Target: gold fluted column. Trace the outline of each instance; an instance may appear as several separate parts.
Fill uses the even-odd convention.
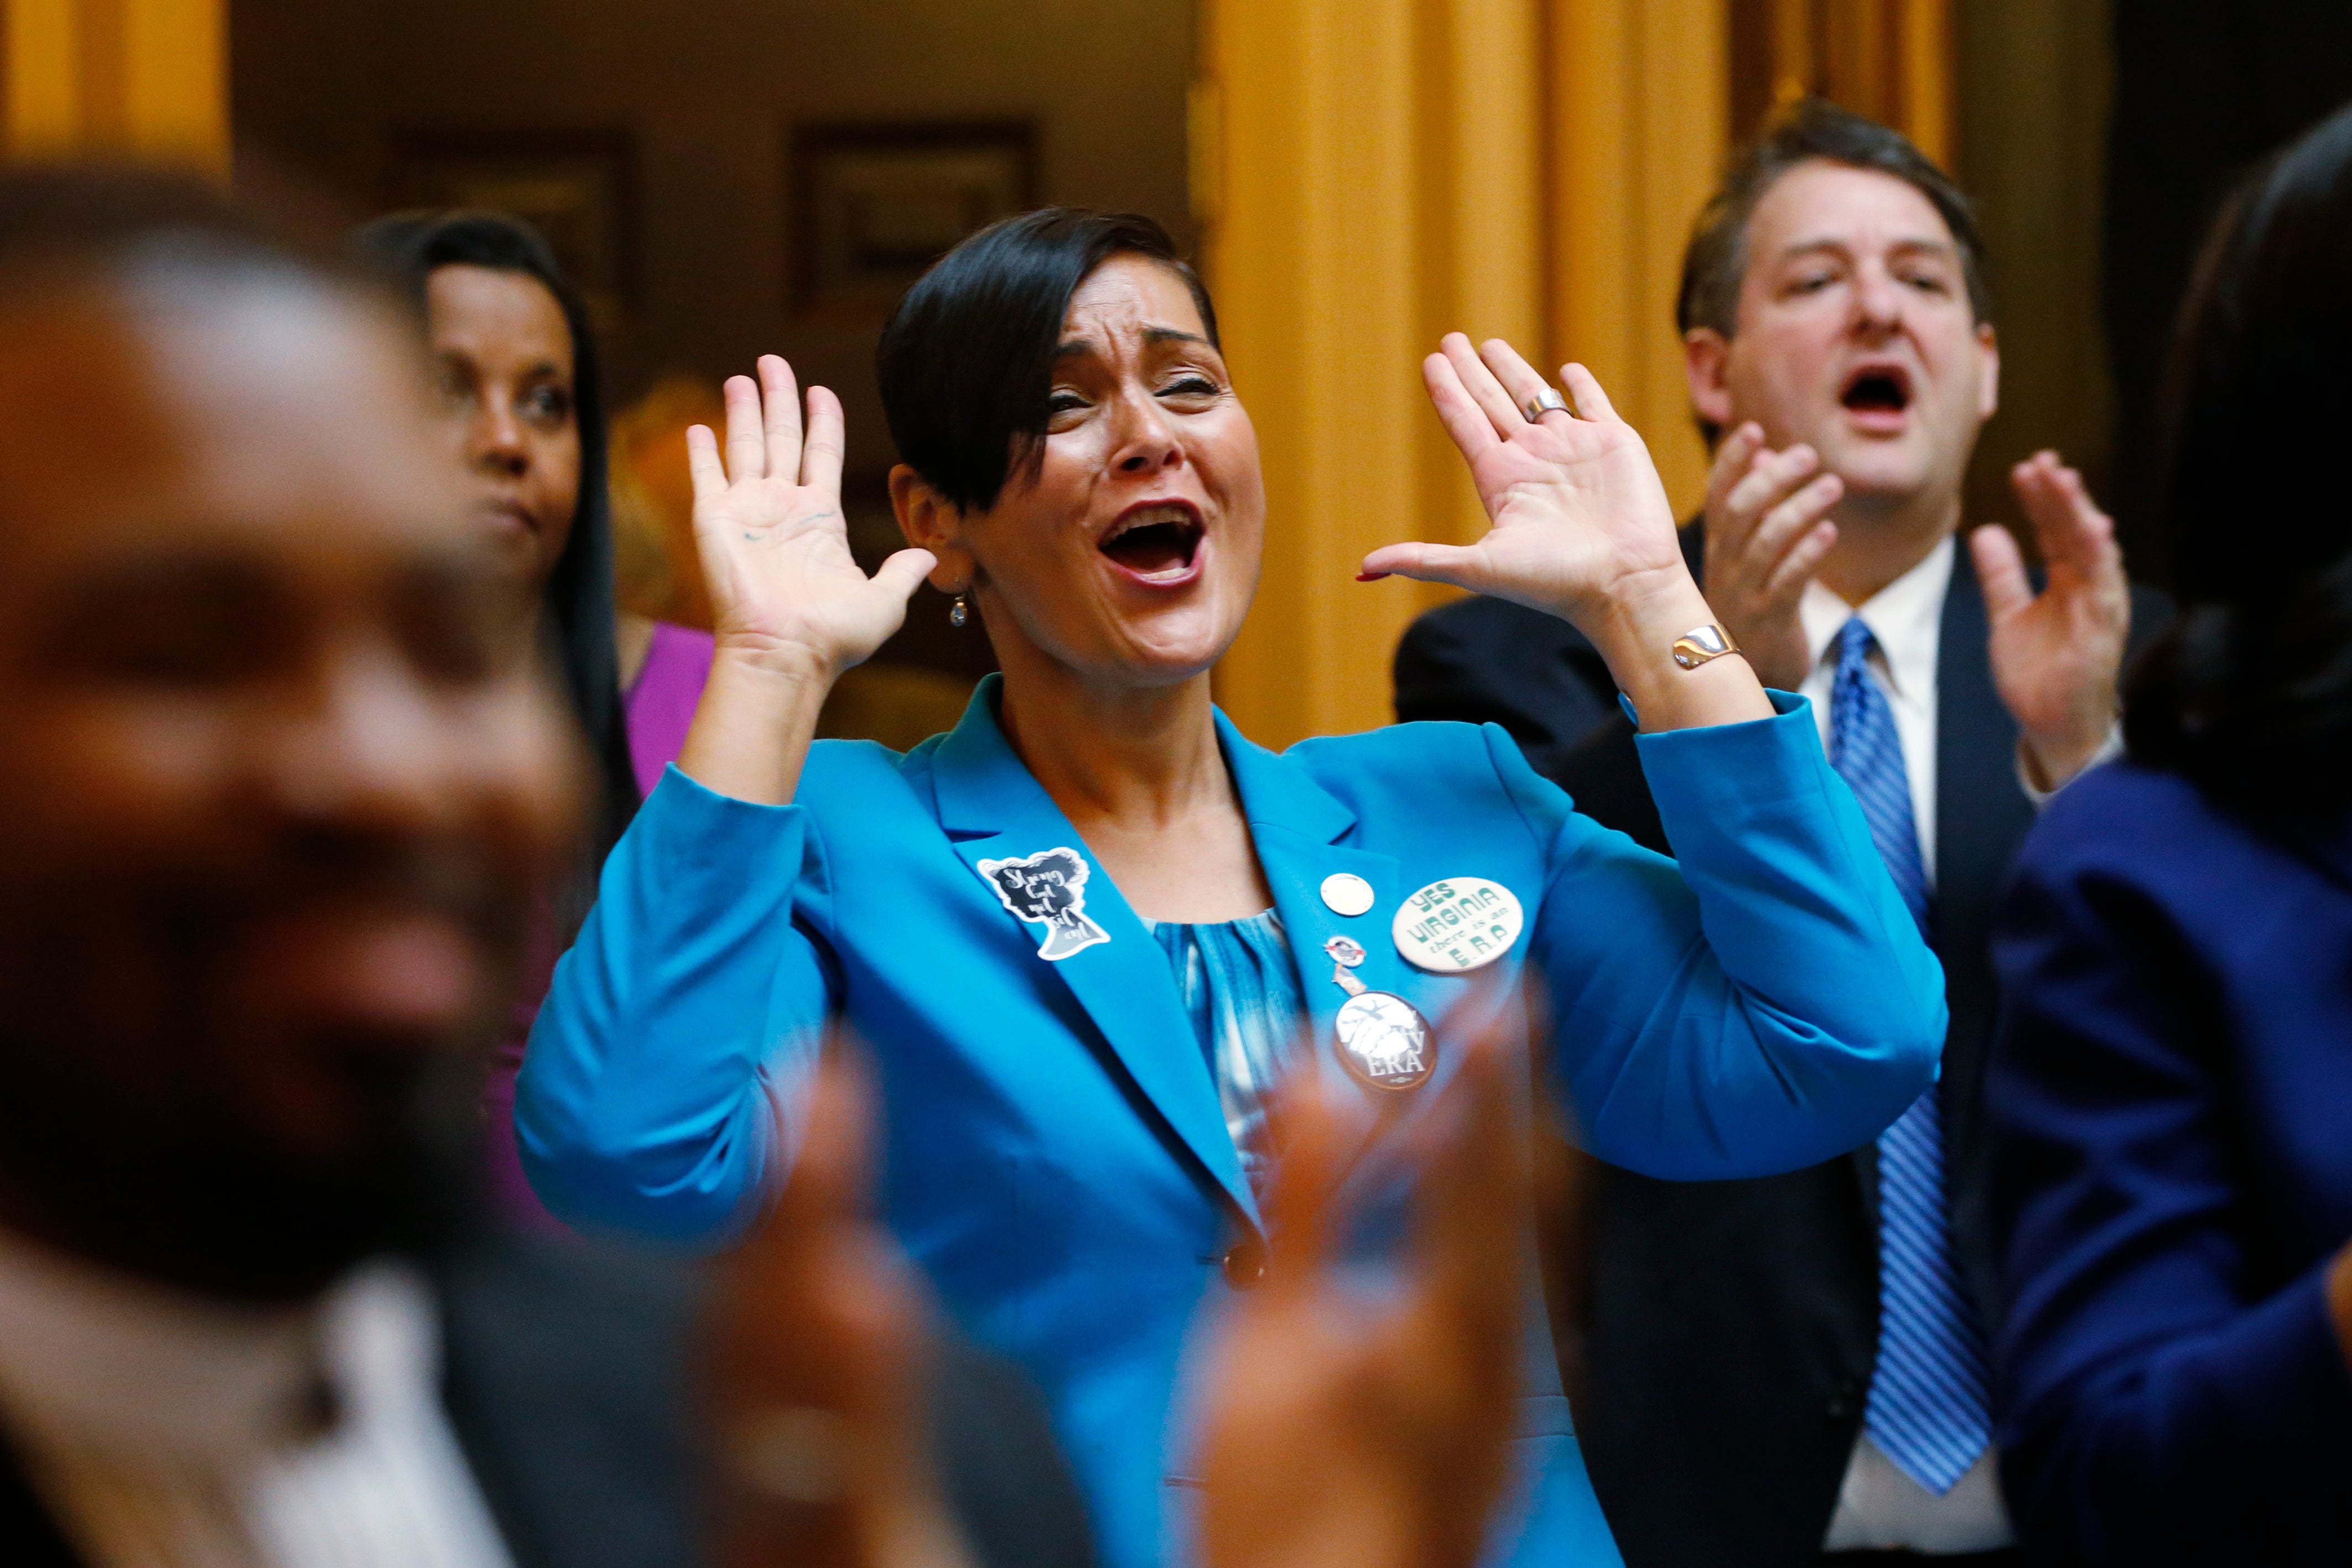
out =
[[[1532,350],[1543,341],[1541,0],[1213,0],[1203,17],[1203,79],[1194,117],[1196,195],[1232,367],[1260,435],[1270,504],[1265,580],[1250,626],[1219,673],[1219,696],[1247,732],[1266,744],[1377,726],[1392,717],[1389,667],[1398,636],[1436,593],[1409,583],[1355,584],[1354,566],[1376,544],[1414,537],[1466,542],[1481,525],[1475,497],[1422,392],[1418,363],[1445,329],[1509,337]]]
[[[1353,566],[1373,546],[1401,538],[1473,541],[1485,523],[1464,471],[1421,392],[1418,363],[1448,329],[1510,339],[1550,372],[1570,356],[1590,363],[1658,452],[1678,504],[1696,499],[1705,466],[1690,426],[1671,318],[1673,283],[1688,224],[1720,164],[1728,127],[1727,0],[1207,0],[1193,128],[1195,201],[1236,382],[1257,423],[1270,501],[1265,581],[1250,626],[1218,674],[1219,697],[1250,734],[1267,744],[1378,726],[1392,718],[1390,663],[1404,626],[1449,591],[1398,582],[1356,584]]]
[[[1927,156],[1949,169],[1957,150],[1953,0],[1730,0],[1734,12],[1734,100],[1740,106],[1737,133],[1752,136],[1768,114],[1808,96],[1822,96],[1905,132]]]
[[[1704,494],[1706,457],[1691,418],[1674,308],[1689,227],[1719,177],[1730,139],[1727,0],[1556,0],[1552,28],[1551,295],[1554,359],[1577,359],[1594,371],[1620,413],[1644,436],[1680,517],[1689,515]]]
[[[5,44],[5,68],[0,68],[0,150],[11,162],[93,154],[138,156],[193,163],[226,173],[229,153],[226,0],[0,0],[0,44]]]

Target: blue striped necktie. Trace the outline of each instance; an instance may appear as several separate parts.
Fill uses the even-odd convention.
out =
[[[1880,1450],[1903,1472],[1939,1496],[1948,1492],[1984,1451],[1990,1440],[1988,1360],[1980,1329],[1960,1291],[1945,1212],[1943,1141],[1937,1092],[1930,1088],[1879,1139],[1881,1339],[1865,1408],[1865,1428]],[[1831,762],[1860,803],[1874,841],[1911,914],[1926,932],[1929,918],[1927,889],[1906,768],[1891,707],[1866,664],[1876,639],[1857,616],[1838,635],[1831,731]]]

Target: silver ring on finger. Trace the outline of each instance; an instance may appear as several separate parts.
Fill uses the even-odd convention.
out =
[[[1523,405],[1522,411],[1528,423],[1540,423],[1544,415],[1552,412],[1563,412],[1574,416],[1569,402],[1559,390],[1548,385]]]

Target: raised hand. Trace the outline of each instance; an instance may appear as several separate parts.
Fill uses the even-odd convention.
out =
[[[1596,380],[1580,364],[1565,365],[1561,378],[1577,412],[1549,411],[1531,422],[1523,411],[1548,385],[1507,342],[1493,339],[1475,352],[1465,336],[1454,332],[1423,363],[1425,384],[1442,421],[1465,459],[1492,525],[1483,540],[1469,547],[1405,542],[1373,551],[1361,564],[1363,581],[1393,574],[1454,584],[1564,616],[1595,643],[1648,731],[1769,718],[1774,710],[1746,660],[1724,657],[1683,672],[1670,659],[1675,640],[1717,620],[1684,563],[1664,487],[1639,436],[1617,416]]]
[[[909,1269],[884,1231],[864,1214],[869,1097],[861,1071],[838,1055],[822,1065],[809,1104],[806,1136],[789,1184],[757,1231],[720,1263],[704,1327],[701,1395],[716,1465],[714,1562],[726,1568],[963,1568],[969,1561],[931,1467],[922,1391],[929,1345],[923,1309]]]
[[[870,578],[855,563],[848,543],[839,492],[845,437],[841,405],[830,390],[809,389],[805,433],[793,374],[782,357],[768,355],[758,360],[759,379],[733,376],[724,385],[727,431],[723,462],[717,436],[706,426],[687,432],[696,532],[721,647],[826,680],[871,655],[903,622],[907,600],[935,563],[929,551],[898,551]]]
[[[1286,1096],[1276,1124],[1282,1160],[1268,1207],[1276,1240],[1265,1281],[1244,1300],[1209,1359],[1200,1468],[1203,1485],[1199,1554],[1204,1568],[1472,1568],[1504,1488],[1518,1381],[1530,1184],[1528,1131],[1513,1113],[1511,1058],[1502,1021],[1470,1041],[1459,1073],[1429,1119],[1412,1272],[1402,1292],[1373,1301],[1341,1277],[1330,1207],[1348,1147],[1336,1116],[1305,1086]]]
[[[1821,473],[1818,455],[1801,443],[1779,452],[1768,449],[1760,425],[1744,424],[1720,442],[1711,470],[1705,510],[1706,595],[1766,685],[1794,691],[1811,671],[1811,653],[1799,611],[1805,587],[1837,540],[1837,526],[1826,516],[1843,496],[1843,482],[1836,475]]]
[[[1647,591],[1645,580],[1686,576],[1663,484],[1639,435],[1617,416],[1597,381],[1580,364],[1564,366],[1561,378],[1577,412],[1552,412],[1531,423],[1522,410],[1548,384],[1507,342],[1493,339],[1475,351],[1464,334],[1454,333],[1423,363],[1424,383],[1444,426],[1465,458],[1492,526],[1484,539],[1469,547],[1403,542],[1374,551],[1361,565],[1366,578],[1391,574],[1444,582],[1560,615],[1587,630],[1625,594]]]
[[[907,601],[936,561],[925,549],[899,550],[869,579],[851,556],[839,495],[845,429],[839,401],[825,388],[809,389],[805,433],[793,373],[783,360],[772,354],[758,361],[759,381],[738,375],[725,384],[727,437],[723,462],[717,437],[707,426],[690,426],[688,438],[697,542],[714,610],[718,649],[678,766],[705,787],[743,801],[780,805],[792,801],[825,696],[841,671],[865,659],[903,623]]]
[[[1988,526],[1974,530],[1969,542],[1990,620],[1990,658],[1998,692],[2020,727],[2031,770],[2043,788],[2055,789],[2086,766],[2104,746],[2116,721],[2117,679],[2129,626],[2131,597],[2112,522],[2092,500],[2079,474],[2046,449],[2015,467],[2011,481],[2035,531],[2046,569],[2046,586],[2035,595],[2015,540],[2002,527]]]

